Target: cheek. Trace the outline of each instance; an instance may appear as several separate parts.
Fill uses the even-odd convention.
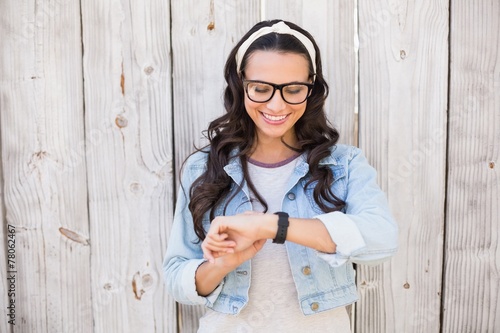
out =
[[[245,98],[244,105],[245,108],[247,113],[252,114],[257,111],[257,109],[260,104],[251,101],[247,98]]]
[[[305,113],[306,107],[307,104],[305,103],[302,105],[297,105],[292,108],[295,114],[299,116],[300,114],[300,117]]]

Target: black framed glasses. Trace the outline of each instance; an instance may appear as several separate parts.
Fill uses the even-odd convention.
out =
[[[300,104],[306,101],[310,95],[314,85],[310,83],[294,82],[280,85],[262,81],[252,80],[243,80],[243,84],[246,94],[251,101],[258,103],[265,103],[272,99],[276,91],[279,90],[284,101],[289,104]]]

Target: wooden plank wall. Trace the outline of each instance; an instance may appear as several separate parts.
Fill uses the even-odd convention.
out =
[[[377,170],[380,181],[400,226],[400,251],[389,263],[376,267],[357,267],[360,298],[354,313],[355,332],[500,332],[499,275],[500,159],[500,6],[496,0],[477,2],[438,0],[407,1],[399,0],[173,0],[169,1],[31,0],[21,2],[0,0],[0,155],[0,182],[1,258],[7,257],[6,223],[16,226],[16,326],[7,324],[7,260],[0,262],[1,332],[195,332],[203,307],[178,306],[164,291],[161,267],[171,225],[180,166],[187,155],[205,142],[201,133],[211,120],[222,113],[223,66],[230,49],[249,28],[261,19],[281,18],[293,21],[311,32],[321,47],[324,71],[331,88],[327,108],[329,118],[341,133],[341,142],[360,146]]]
[[[358,267],[358,283],[362,297],[358,305],[356,324],[360,332],[439,332],[440,323],[441,283],[443,252],[443,241],[446,159],[446,122],[448,67],[448,0],[398,1],[388,2],[381,1],[359,1],[359,86],[360,98],[359,102],[360,146],[378,171],[378,182],[386,192],[400,229],[400,251],[390,262],[375,268],[364,266]]]
[[[145,2],[140,0],[118,1],[82,0],[82,17],[84,57],[83,70],[85,81],[85,127],[87,140],[88,200],[91,247],[92,312],[95,332],[176,332],[175,303],[165,294],[161,272],[162,261],[173,213],[172,133],[170,33],[170,9],[167,2],[161,0]]]
[[[0,224],[1,222],[0,231],[0,244],[2,245],[0,249],[0,281],[0,306],[2,310],[0,314],[4,320],[0,324],[0,331],[2,332],[11,333],[11,326],[8,321],[11,320],[11,311],[8,307],[12,307],[10,303],[10,299],[15,299],[12,294],[16,292],[12,290],[15,285],[11,288],[11,280],[6,280],[12,276],[8,272],[13,271],[13,269],[8,269],[8,260],[15,260],[15,255],[14,250],[9,251],[9,245],[12,244],[12,247],[15,247],[15,232],[14,235],[14,239],[8,237],[11,233],[6,232],[12,228],[7,226],[7,221],[5,217],[5,211],[4,202],[5,204],[3,189],[3,174],[2,165],[0,162]],[[0,138],[0,157],[1,155],[1,136]],[[0,127],[1,125],[1,117],[0,119]]]
[[[445,257],[443,295],[443,332],[500,332],[500,231],[499,227],[500,213],[500,3],[494,0],[476,2],[454,1],[451,6],[450,47],[450,78],[448,168]]]
[[[15,326],[9,326],[15,332],[68,332],[85,327],[92,327],[89,230],[87,202],[86,169],[84,152],[78,149],[85,140],[83,118],[84,113],[80,9],[78,1],[26,1],[21,4],[15,1],[1,1],[0,6],[2,21],[2,49],[0,81],[0,110],[4,198],[6,222],[16,227],[16,315]]]

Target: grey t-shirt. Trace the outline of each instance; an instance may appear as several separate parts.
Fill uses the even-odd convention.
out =
[[[345,307],[338,308],[308,316],[304,316],[301,311],[286,249],[283,244],[275,244],[269,239],[264,246],[251,261],[251,285],[249,291],[249,302],[238,315],[230,315],[221,313],[208,309],[206,314],[200,319],[200,328],[198,333],[271,333],[284,332],[288,333],[299,332],[332,332],[346,333],[350,332],[350,322]],[[287,191],[286,185],[296,165],[297,157],[272,165],[268,165],[253,161],[248,164],[249,175],[258,192],[268,204],[268,212],[272,213],[281,210],[283,198]],[[264,207],[252,197],[252,206],[254,211],[263,212]]]

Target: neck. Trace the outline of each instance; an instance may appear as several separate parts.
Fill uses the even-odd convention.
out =
[[[250,156],[253,160],[264,163],[278,163],[298,154],[298,152],[291,149],[286,145],[293,147],[297,146],[296,145],[296,139],[291,142],[285,141],[287,145],[279,139],[268,142],[262,142],[257,139],[257,143]]]

